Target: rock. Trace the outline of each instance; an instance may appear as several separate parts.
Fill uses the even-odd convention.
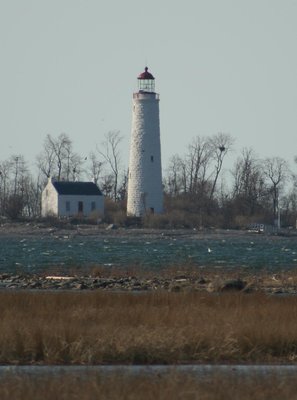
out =
[[[217,292],[221,291],[221,286],[222,288],[223,281],[219,279],[216,279],[208,283],[206,290],[211,293],[213,292]]]
[[[88,289],[88,286],[83,283],[75,283],[73,287],[73,289],[77,290],[81,290]]]
[[[273,288],[271,292],[272,294],[276,295],[280,295],[284,294],[284,292],[282,288]]]
[[[111,224],[107,226],[106,229],[106,230],[110,230],[117,229],[117,226],[115,224]]]
[[[256,289],[255,285],[252,283],[248,283],[243,289],[242,291],[245,293],[251,293],[255,291]]]
[[[14,284],[9,284],[7,287],[7,288],[12,289],[18,289],[19,288],[18,285]]]
[[[132,291],[139,291],[144,290],[139,286],[133,286],[129,289]]]
[[[6,280],[10,278],[10,275],[6,273],[4,273],[0,275],[0,280]]]
[[[41,288],[42,285],[41,284],[39,281],[31,281],[33,282],[29,283],[28,288],[32,289],[36,289]]]
[[[167,290],[169,288],[170,284],[170,282],[169,281],[165,281],[162,285],[162,289],[163,288]]]
[[[180,292],[182,288],[181,287],[180,285],[174,285],[170,287],[169,291],[172,292]]]
[[[174,278],[176,281],[181,280],[187,280],[188,278],[188,276],[183,274],[181,274],[174,277]]]
[[[238,279],[223,281],[220,279],[216,279],[208,284],[207,287],[207,291],[210,292],[216,292],[237,291],[243,291],[246,286],[246,282],[245,282],[240,279]]]
[[[223,291],[242,291],[246,286],[246,282],[245,282],[240,279],[234,279],[236,280],[231,280],[224,282],[220,290]]]

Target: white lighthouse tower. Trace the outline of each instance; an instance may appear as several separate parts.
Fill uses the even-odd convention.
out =
[[[127,215],[140,217],[147,214],[156,213],[161,213],[163,210],[163,193],[162,182],[161,159],[160,133],[159,112],[159,96],[155,91],[155,79],[146,66],[144,72],[138,76],[138,92],[133,93],[133,103],[132,126],[129,167],[128,186]]]

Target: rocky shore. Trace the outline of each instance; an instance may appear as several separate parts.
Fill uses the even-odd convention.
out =
[[[205,291],[214,293],[227,292],[242,292],[247,293],[256,292],[261,292],[270,294],[297,295],[297,286],[295,278],[291,277],[275,277],[274,275],[263,277],[249,277],[246,279],[227,277],[212,276],[200,277],[191,276],[186,274],[172,277],[155,277],[151,278],[131,276],[102,277],[86,276],[43,276],[2,274],[0,277],[0,290],[20,290],[41,291],[45,290],[56,291],[88,291],[99,290],[103,291],[138,292],[156,291],[159,290],[171,292]]]

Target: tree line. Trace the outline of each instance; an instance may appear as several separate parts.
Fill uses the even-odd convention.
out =
[[[282,219],[282,225],[295,227],[296,221],[297,180],[295,174],[290,170],[289,163],[281,157],[271,157],[260,159],[252,148],[244,148],[237,157],[232,167],[228,172],[228,182],[223,177],[219,180],[225,158],[233,148],[234,140],[230,135],[218,134],[211,137],[195,137],[189,145],[184,156],[175,155],[171,159],[164,178],[167,209],[176,212],[178,209],[181,219],[188,220],[188,225],[197,227],[214,226],[226,228],[242,228],[254,222],[264,223],[268,225],[279,225],[280,215]]]
[[[219,133],[208,137],[197,136],[188,144],[183,155],[177,154],[173,155],[163,173],[164,199],[164,214],[159,216],[146,215],[142,222],[148,226],[202,228],[206,227],[241,228],[253,222],[259,222],[273,225],[279,222],[281,215],[282,225],[295,227],[297,214],[297,180],[287,161],[280,157],[259,158],[252,148],[244,148],[237,157],[232,167],[228,171],[224,170],[224,161],[234,149],[234,139],[230,134]],[[41,211],[41,194],[49,177],[66,181],[92,180],[99,186],[106,199],[106,213],[105,217],[107,221],[122,224],[128,223],[125,210],[127,194],[127,183],[128,171],[124,164],[121,146],[123,138],[119,131],[110,131],[104,135],[104,140],[85,158],[74,150],[73,142],[67,134],[63,133],[56,137],[49,134],[45,137],[42,149],[36,157],[36,174],[30,170],[23,155],[13,155],[6,160],[0,162],[0,216],[14,219],[21,218],[39,218]]]

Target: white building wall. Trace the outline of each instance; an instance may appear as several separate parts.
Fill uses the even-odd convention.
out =
[[[133,94],[132,132],[131,137],[128,186],[127,215],[139,216],[152,211],[160,214],[163,210],[163,193],[162,182],[161,159],[160,131],[159,114],[159,96],[155,93],[144,93],[139,92]]]
[[[83,202],[83,210],[82,215],[87,216],[95,212],[99,212],[102,216],[104,213],[104,196],[94,196],[90,195],[86,196],[80,195],[59,195],[58,202],[59,216],[74,216],[79,214],[79,208],[78,206],[79,202]],[[92,205],[93,201],[95,204],[95,208],[96,209],[92,210]],[[69,201],[69,208],[68,211],[66,205]]]
[[[44,217],[51,215],[58,215],[58,199],[57,192],[52,183],[51,178],[50,178],[47,184],[42,193],[41,214]]]

